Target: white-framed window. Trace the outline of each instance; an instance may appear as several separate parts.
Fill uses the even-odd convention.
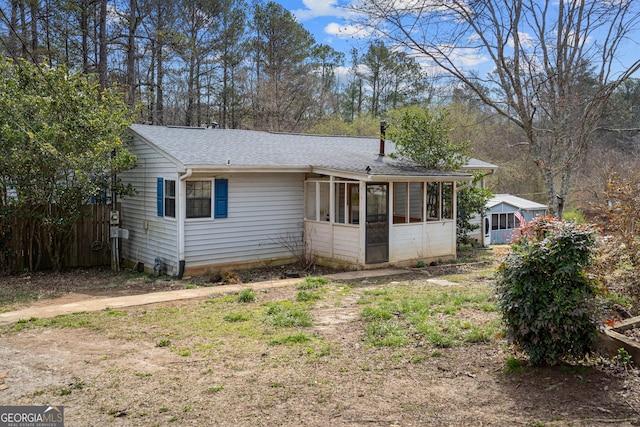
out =
[[[212,217],[212,183],[209,179],[205,181],[186,181],[186,218],[208,218]]]
[[[514,213],[493,213],[492,216],[491,230],[503,230],[516,228],[515,225]]]
[[[216,179],[212,180],[204,180],[198,181],[194,180],[186,181],[185,185],[186,191],[183,200],[185,204],[185,218],[227,218],[228,214],[228,179]],[[176,214],[176,209],[178,202],[177,197],[176,180],[165,179],[160,177],[157,180],[157,216],[171,217],[175,218]]]
[[[169,217],[175,218],[176,206],[176,180],[164,180],[164,185],[164,216]]]

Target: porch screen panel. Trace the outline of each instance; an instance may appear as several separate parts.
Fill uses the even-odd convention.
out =
[[[335,199],[334,206],[335,204],[334,221],[337,223],[345,223],[346,190],[345,191],[346,183],[335,183]]]
[[[407,222],[407,214],[408,192],[408,183],[404,182],[394,183],[393,210],[393,222],[394,224]]]
[[[348,184],[349,202],[349,223],[354,224],[358,224],[360,215],[359,207],[360,203],[360,189],[359,184]]]
[[[439,187],[439,183],[435,182],[428,182],[427,185],[427,221],[435,221],[439,220],[439,204],[440,196]]]
[[[409,184],[409,222],[423,222],[423,207],[424,203],[423,184],[419,182],[413,182]]]
[[[320,198],[320,205],[319,203],[320,211],[320,216],[319,221],[330,221],[330,186],[329,182],[321,182],[319,186],[321,191],[319,192]]]
[[[314,221],[317,220],[316,215],[316,182],[306,182],[306,207],[305,205],[306,212],[306,219]]]
[[[442,183],[442,219],[453,219],[453,183],[449,182],[444,182],[446,183]]]

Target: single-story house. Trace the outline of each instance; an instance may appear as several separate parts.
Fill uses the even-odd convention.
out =
[[[124,184],[131,184],[138,192],[121,200],[122,228],[128,230],[128,237],[120,242],[123,262],[150,270],[155,267],[170,275],[201,274],[228,269],[291,262],[296,259],[292,249],[306,251],[319,263],[354,269],[374,268],[391,265],[410,265],[422,260],[426,262],[456,258],[456,188],[472,178],[469,173],[429,170],[392,159],[388,155],[394,148],[392,142],[370,138],[289,134],[242,130],[192,128],[135,124],[130,127],[132,138],[128,149],[138,156],[138,167],[119,175]]]
[[[548,206],[529,200],[509,194],[498,194],[488,201],[487,206],[488,211],[485,220],[484,229],[485,235],[485,242],[488,238],[487,244],[505,244],[511,241],[514,230],[538,216],[547,214],[548,210]]]

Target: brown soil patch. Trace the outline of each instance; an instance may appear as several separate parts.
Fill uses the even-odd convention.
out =
[[[404,348],[372,348],[364,340],[358,300],[364,291],[379,286],[379,281],[362,281],[353,284],[348,294],[340,295],[337,286],[328,292],[336,294],[318,302],[313,310],[314,326],[306,331],[322,337],[330,351],[327,356],[310,357],[295,346],[261,346],[250,351],[232,351],[243,340],[232,337],[219,344],[219,349],[205,355],[197,353],[184,357],[168,348],[156,347],[154,340],[109,336],[93,330],[62,328],[35,329],[17,333],[3,333],[0,348],[0,373],[7,371],[5,390],[0,390],[0,404],[53,404],[65,406],[65,418],[68,426],[144,426],[161,425],[202,426],[440,426],[640,426],[640,381],[637,372],[601,368],[525,368],[522,373],[504,374],[505,359],[511,355],[502,339],[467,347],[439,349],[420,343]],[[281,288],[259,295],[262,302],[295,299],[295,288]],[[481,312],[462,312],[469,321],[483,321]],[[126,309],[132,319],[153,307]],[[194,307],[204,301],[180,302]],[[450,286],[445,283],[432,283],[426,286]],[[417,274],[412,281],[427,281]],[[409,278],[393,278],[400,284]]]

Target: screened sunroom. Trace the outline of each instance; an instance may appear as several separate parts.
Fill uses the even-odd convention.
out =
[[[383,264],[410,265],[420,261],[426,262],[456,257],[455,192],[457,176],[437,180],[429,176],[371,177],[361,180],[314,174],[307,174],[305,181],[305,241],[307,249],[320,261],[349,265],[362,268],[379,267]]]

